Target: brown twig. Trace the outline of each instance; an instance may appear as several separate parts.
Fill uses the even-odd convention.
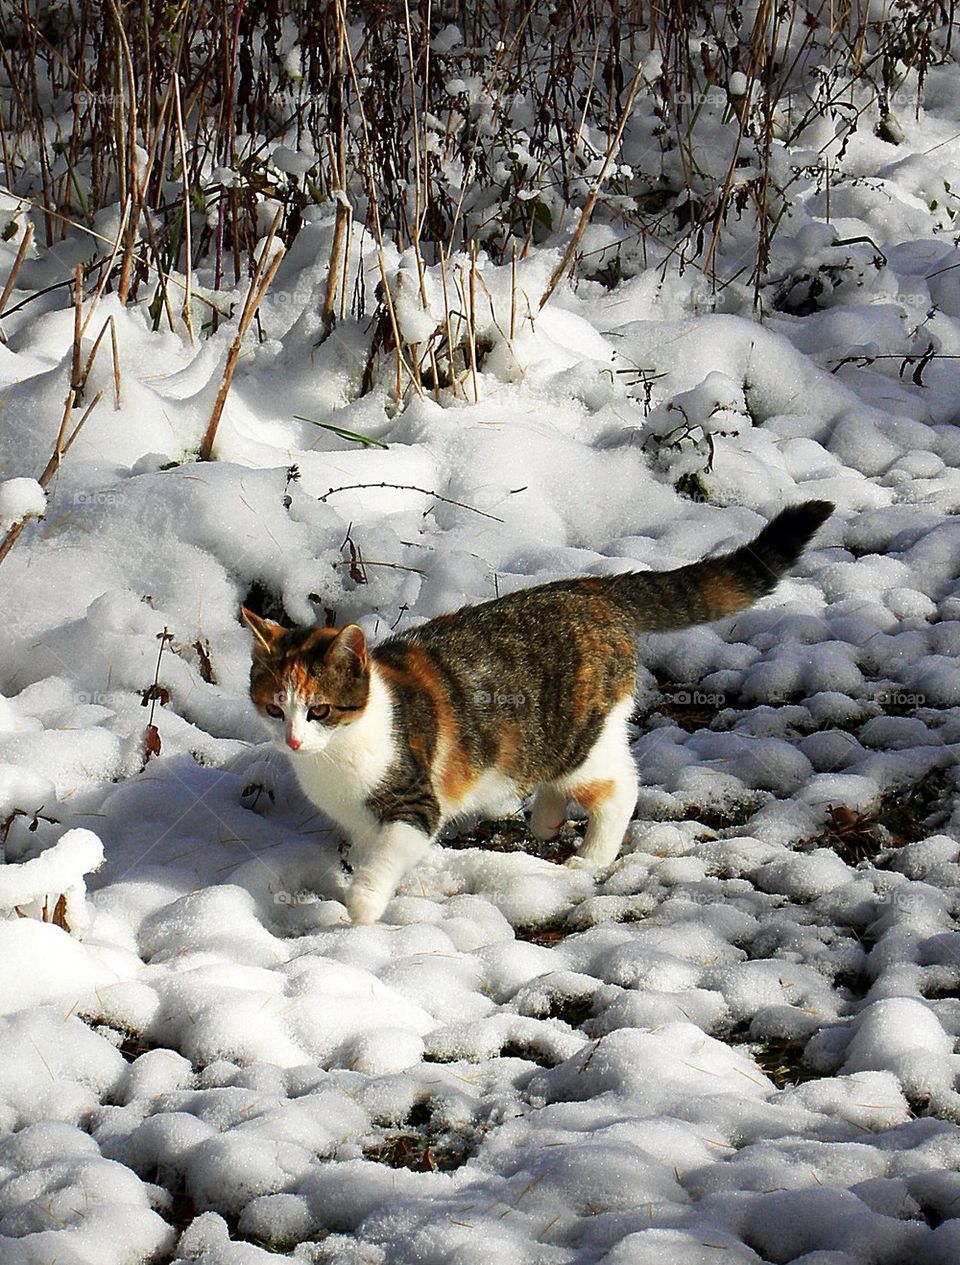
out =
[[[102,398],[102,392],[98,392],[84,412],[76,426],[65,441],[58,437],[58,445],[37,481],[45,490],[54,475],[59,469],[63,456],[67,453],[89,417]],[[28,516],[11,527],[4,538],[0,542],[0,564],[5,559],[24,528],[30,516]]]
[[[432,497],[438,501],[468,510],[474,513],[497,522],[503,522],[503,520],[494,515],[467,504],[446,497],[431,490],[412,485],[404,485],[386,482],[360,483],[328,489],[327,493],[317,498],[321,502],[326,502],[330,495],[351,490],[374,489],[408,490]]]
[[[75,385],[75,397],[73,403],[73,408],[77,406],[83,395],[94,362],[101,343],[108,329],[110,330],[114,378],[114,389],[115,409],[119,409],[120,403],[120,375],[117,343],[114,318],[112,313],[105,321],[93,345]]]
[[[72,446],[89,417],[102,398],[102,391],[97,393],[68,435],[68,430],[73,411],[78,406],[86,374],[81,374],[81,350],[84,325],[83,314],[83,268],[79,263],[75,268],[74,287],[74,328],[70,359],[70,378],[62,416],[51,457],[37,481],[44,490],[59,469],[63,458]],[[0,543],[0,564],[4,560],[18,538],[30,516],[12,525]],[[88,373],[97,349],[96,344],[86,364]]]
[[[450,372],[451,386],[455,396],[459,385],[455,372],[454,361],[454,345],[447,280],[447,259],[442,243],[439,247],[439,264],[444,310],[444,323]]]
[[[334,327],[334,309],[340,284],[341,268],[344,258],[343,245],[347,230],[347,226],[352,214],[345,192],[341,188],[338,192],[334,230],[331,246],[328,275],[322,315],[323,327],[319,342],[325,341]]]
[[[601,189],[617,152],[643,76],[641,63],[635,71],[614,137],[609,141],[605,158],[596,182],[583,207],[578,224],[559,263],[552,274],[539,302],[539,310],[544,307],[564,275],[581,241],[592,214]]]
[[[271,248],[274,242],[281,212],[277,212],[250,284],[238,324],[237,332],[228,353],[221,384],[199,453],[200,460],[206,461],[211,459],[213,446],[244,338],[265,295],[279,267],[285,252],[281,246],[271,257]]]
[[[144,768],[151,755],[160,755],[162,745],[158,729],[155,723],[155,713],[157,704],[164,705],[169,701],[169,691],[159,683],[159,674],[163,654],[168,644],[173,641],[173,635],[165,625],[162,632],[156,635],[160,642],[153,683],[141,692],[141,705],[145,707],[149,705],[150,711],[144,738]]]
[[[178,148],[180,157],[183,193],[184,241],[185,246],[184,255],[184,291],[181,309],[181,315],[190,343],[194,344],[194,335],[191,306],[192,272],[192,246],[190,193],[187,160],[187,150],[181,104],[179,76],[175,75],[172,80]]]
[[[118,290],[118,296],[121,304],[125,304],[129,291],[142,201],[138,176],[137,145],[137,91],[135,71],[131,51],[124,29],[123,19],[115,0],[108,0],[122,56],[129,96],[126,126],[123,142],[127,165],[125,178],[126,186],[125,191],[130,200],[131,211],[126,226],[126,241],[124,246]],[[120,169],[122,175],[125,169],[122,163]]]
[[[20,243],[17,254],[0,297],[0,317],[2,317],[4,309],[15,284],[19,272],[33,239],[34,230],[32,223],[28,223]],[[0,328],[0,341],[5,342],[6,338]]]

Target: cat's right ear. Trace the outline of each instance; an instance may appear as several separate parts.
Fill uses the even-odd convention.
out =
[[[364,635],[360,627],[354,624],[350,624],[341,629],[331,644],[326,660],[332,664],[337,664],[345,668],[350,675],[358,676],[367,670],[369,658]]]
[[[241,605],[241,616],[244,623],[254,635],[255,641],[255,650],[271,652],[277,639],[285,630],[281,625],[257,615]]]

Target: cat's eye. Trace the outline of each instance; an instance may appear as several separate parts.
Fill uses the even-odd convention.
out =
[[[308,721],[321,721],[325,719],[329,716],[331,708],[327,703],[323,705],[315,706],[308,709],[307,714]]]
[[[285,716],[282,708],[275,704],[266,704],[264,709],[267,715],[276,719],[281,719]]]

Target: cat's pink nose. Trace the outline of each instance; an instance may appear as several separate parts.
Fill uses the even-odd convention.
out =
[[[289,748],[293,750],[298,750],[302,744],[301,740],[290,734],[286,737],[286,742]]]

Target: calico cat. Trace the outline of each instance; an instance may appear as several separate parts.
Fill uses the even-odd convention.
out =
[[[354,923],[370,923],[380,918],[405,872],[421,857],[446,821],[486,806],[506,788],[534,796],[530,827],[535,838],[552,838],[565,819],[568,800],[577,801],[588,813],[587,833],[574,863],[608,865],[616,858],[636,802],[636,771],[628,743],[627,723],[634,707],[637,633],[673,629],[732,615],[771,591],[834,507],[826,501],[811,501],[782,511],[753,542],[725,555],[671,570],[560,580],[444,615],[370,648],[359,626],[288,629],[242,608],[243,619],[254,635],[250,696],[280,745],[288,749],[303,792],[344,829],[350,840],[353,878],[345,900]]]

